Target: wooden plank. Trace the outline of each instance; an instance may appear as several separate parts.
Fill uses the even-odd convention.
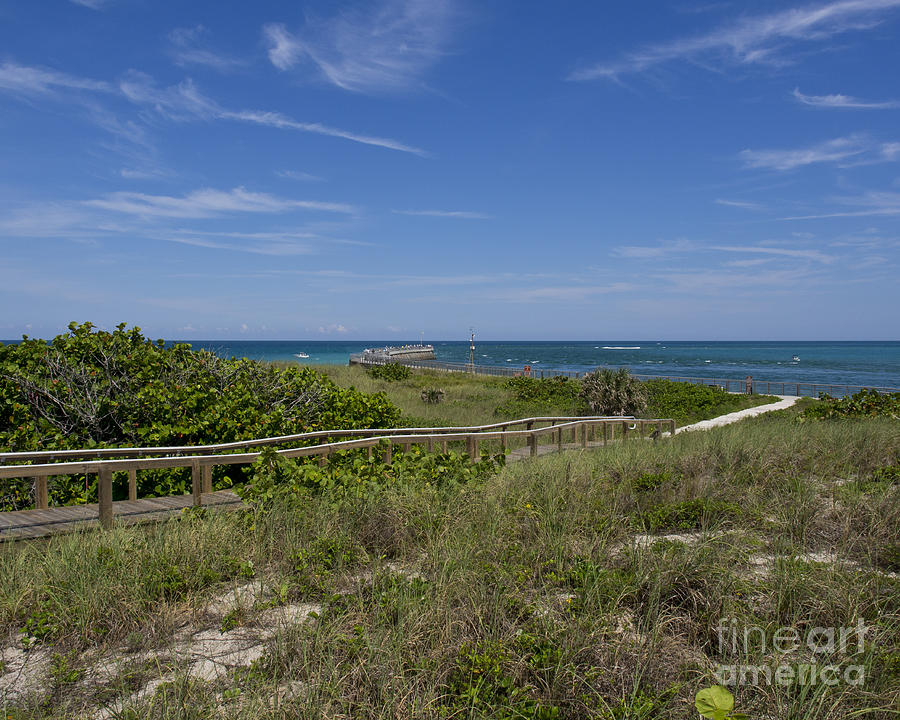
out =
[[[98,480],[98,498],[99,502],[98,515],[101,526],[106,529],[111,528],[113,523],[112,477],[113,472],[111,467],[104,465],[99,467]]]
[[[48,476],[42,476],[33,478],[35,491],[35,507],[38,509],[45,509],[49,507],[48,484]]]
[[[212,477],[212,465],[208,464],[203,464],[201,467],[201,475],[202,481],[201,483],[202,493],[206,494],[213,492]]]
[[[202,481],[200,465],[198,459],[191,462],[192,484],[193,505],[197,507],[202,506]]]

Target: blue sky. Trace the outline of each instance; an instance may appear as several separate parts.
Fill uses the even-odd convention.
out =
[[[495,0],[371,0],[367,2],[158,2],[154,0],[1,0],[0,10],[0,337],[53,336],[74,319],[108,327],[124,321],[167,338],[404,339],[464,339],[471,325],[483,339],[898,339],[898,265],[900,249],[900,0],[846,0],[804,4],[697,0],[545,3]]]

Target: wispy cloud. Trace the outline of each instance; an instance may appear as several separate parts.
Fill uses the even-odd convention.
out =
[[[787,257],[805,259],[827,264],[831,264],[837,259],[835,256],[827,255],[817,250],[805,249],[797,249],[763,246],[711,246],[707,249],[717,251],[752,254],[758,254]]]
[[[733,200],[724,199],[718,198],[714,202],[719,205],[757,211],[765,209],[763,205],[754,202]]]
[[[688,240],[682,239],[670,242],[666,242],[653,246],[640,246],[630,245],[613,248],[611,255],[624,258],[645,259],[657,258],[675,253],[684,252],[692,249],[696,246]]]
[[[291,170],[281,170],[274,173],[279,177],[293,180],[313,182],[318,182],[323,180],[323,178],[306,172]]]
[[[769,14],[745,17],[707,33],[650,46],[628,54],[616,61],[601,63],[577,70],[569,76],[570,80],[616,79],[625,74],[645,72],[657,66],[676,61],[699,61],[710,59],[738,64],[781,64],[789,61],[789,46],[797,42],[820,42],[844,33],[869,29],[880,23],[889,12],[900,6],[900,0],[838,0],[840,1],[788,9]]]
[[[244,65],[244,61],[226,55],[216,51],[204,45],[204,38],[209,35],[209,30],[202,25],[191,27],[176,28],[170,32],[168,37],[170,45],[168,49],[169,54],[175,63],[181,66],[190,65],[196,65],[208,67],[223,72],[233,70]]]
[[[283,24],[273,23],[265,26],[262,31],[269,46],[269,59],[280,70],[289,70],[305,59],[311,61],[328,81],[346,90],[361,92],[378,92],[404,90],[420,85],[425,71],[444,55],[446,46],[456,27],[457,13],[452,0],[383,0],[350,10],[344,10],[329,18],[310,18],[298,32],[293,33]]]
[[[852,210],[787,217],[783,220],[799,220],[847,217],[888,216],[900,215],[900,192],[871,191],[862,195],[854,196],[848,196],[835,198],[831,201],[856,208]]]
[[[241,187],[228,191],[201,189],[181,197],[165,196],[123,191],[111,193],[101,198],[83,202],[86,206],[143,217],[190,218],[207,218],[229,213],[280,213],[300,209],[345,213],[354,213],[354,207],[345,204],[280,198],[264,193],[253,193]]]
[[[451,218],[466,219],[492,219],[490,215],[483,213],[471,211],[456,211],[434,210],[395,210],[391,212],[400,215]]]
[[[29,94],[39,94],[48,93],[57,88],[63,88],[106,92],[112,89],[111,85],[105,82],[75,76],[53,70],[19,65],[14,63],[5,63],[0,66],[0,89]]]
[[[423,157],[428,157],[429,153],[422,149],[388,138],[360,134],[332,127],[318,123],[310,123],[300,122],[280,113],[260,111],[243,111],[237,112],[223,111],[220,118],[242,121],[270,127],[314,133],[344,139],[363,144],[414,154]]]
[[[752,150],[747,148],[739,154],[747,167],[785,171],[812,164],[843,161],[866,152],[869,148],[869,142],[865,137],[858,135],[833,139],[808,148],[792,149]]]
[[[98,10],[107,5],[111,4],[112,0],[69,0],[74,4],[89,8],[91,9]]]
[[[230,120],[339,138],[362,144],[428,157],[429,153],[423,149],[389,138],[364,134],[333,127],[319,123],[300,122],[281,113],[256,110],[235,111],[224,108],[211,98],[202,93],[190,78],[174,86],[158,87],[149,75],[132,70],[118,82],[118,92],[135,105],[149,108],[165,119],[178,122]],[[55,71],[7,63],[0,66],[0,90],[29,95],[50,95],[56,87],[83,91],[81,105],[97,108],[97,104],[85,93],[90,92],[116,93],[116,88],[108,83],[74,76]]]
[[[304,53],[302,45],[286,28],[282,23],[271,23],[263,26],[263,34],[268,46],[268,56],[273,65],[281,70],[287,70],[296,64]]]
[[[900,108],[900,101],[867,102],[853,97],[841,94],[832,94],[819,96],[811,95],[806,95],[800,92],[799,88],[795,88],[792,95],[800,102],[806,105],[819,108],[854,109],[889,109]]]

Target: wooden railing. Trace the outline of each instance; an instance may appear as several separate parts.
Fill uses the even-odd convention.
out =
[[[362,354],[351,354],[350,364],[373,365],[395,363],[413,368],[506,377],[523,376],[540,379],[556,377],[580,378],[590,371],[580,371],[532,368],[527,371],[519,367],[482,365],[428,360],[409,360],[397,358],[391,360],[373,359]],[[828,383],[815,383],[800,381],[778,381],[758,380],[754,378],[752,382],[752,392],[758,394],[809,396],[816,397],[821,393],[826,393],[834,397],[842,397],[867,389],[880,393],[900,393],[900,387],[869,386]],[[747,378],[725,378],[632,374],[634,378],[641,380],[665,380],[717,387],[730,392],[747,393]]]
[[[79,474],[98,474],[98,517],[103,527],[110,527],[113,520],[113,473],[127,472],[129,480],[129,500],[137,500],[137,474],[140,470],[191,468],[193,504],[202,505],[202,494],[212,492],[212,469],[219,466],[250,465],[259,458],[260,452],[226,452],[237,450],[291,444],[326,438],[328,442],[292,448],[276,449],[277,453],[287,458],[318,457],[321,464],[326,464],[329,456],[336,452],[365,449],[370,458],[374,448],[381,446],[383,461],[390,465],[395,444],[408,451],[414,445],[424,445],[430,452],[437,446],[446,453],[450,442],[464,442],[467,454],[474,461],[480,457],[480,442],[499,441],[501,452],[507,452],[511,440],[524,439],[532,457],[537,455],[540,440],[549,436],[556,441],[558,451],[564,449],[563,433],[571,433],[572,443],[586,447],[602,429],[603,445],[618,436],[623,441],[634,435],[645,439],[650,428],[652,437],[660,437],[665,429],[674,434],[676,421],[669,419],[636,419],[632,417],[591,416],[587,417],[535,417],[471,427],[414,428],[331,430],[203,446],[132,448],[114,448],[0,453],[0,461],[31,464],[0,464],[0,479],[32,478],[34,483],[35,508],[45,509],[49,507],[48,477]],[[352,439],[334,441],[338,436]],[[524,429],[509,430],[519,425]]]

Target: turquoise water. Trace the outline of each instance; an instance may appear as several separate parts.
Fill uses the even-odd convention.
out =
[[[900,342],[715,342],[602,340],[581,342],[476,342],[476,363],[520,368],[527,363],[535,369],[586,371],[601,366],[617,367],[624,366],[640,374],[742,379],[751,374],[756,380],[891,387],[900,387]],[[399,343],[381,340],[351,342],[299,341],[191,341],[193,347],[208,349],[221,355],[306,364],[347,364],[349,355],[363,349]],[[437,360],[465,363],[468,356],[468,341],[456,342],[434,342]],[[308,359],[296,358],[301,351],[310,355]]]

